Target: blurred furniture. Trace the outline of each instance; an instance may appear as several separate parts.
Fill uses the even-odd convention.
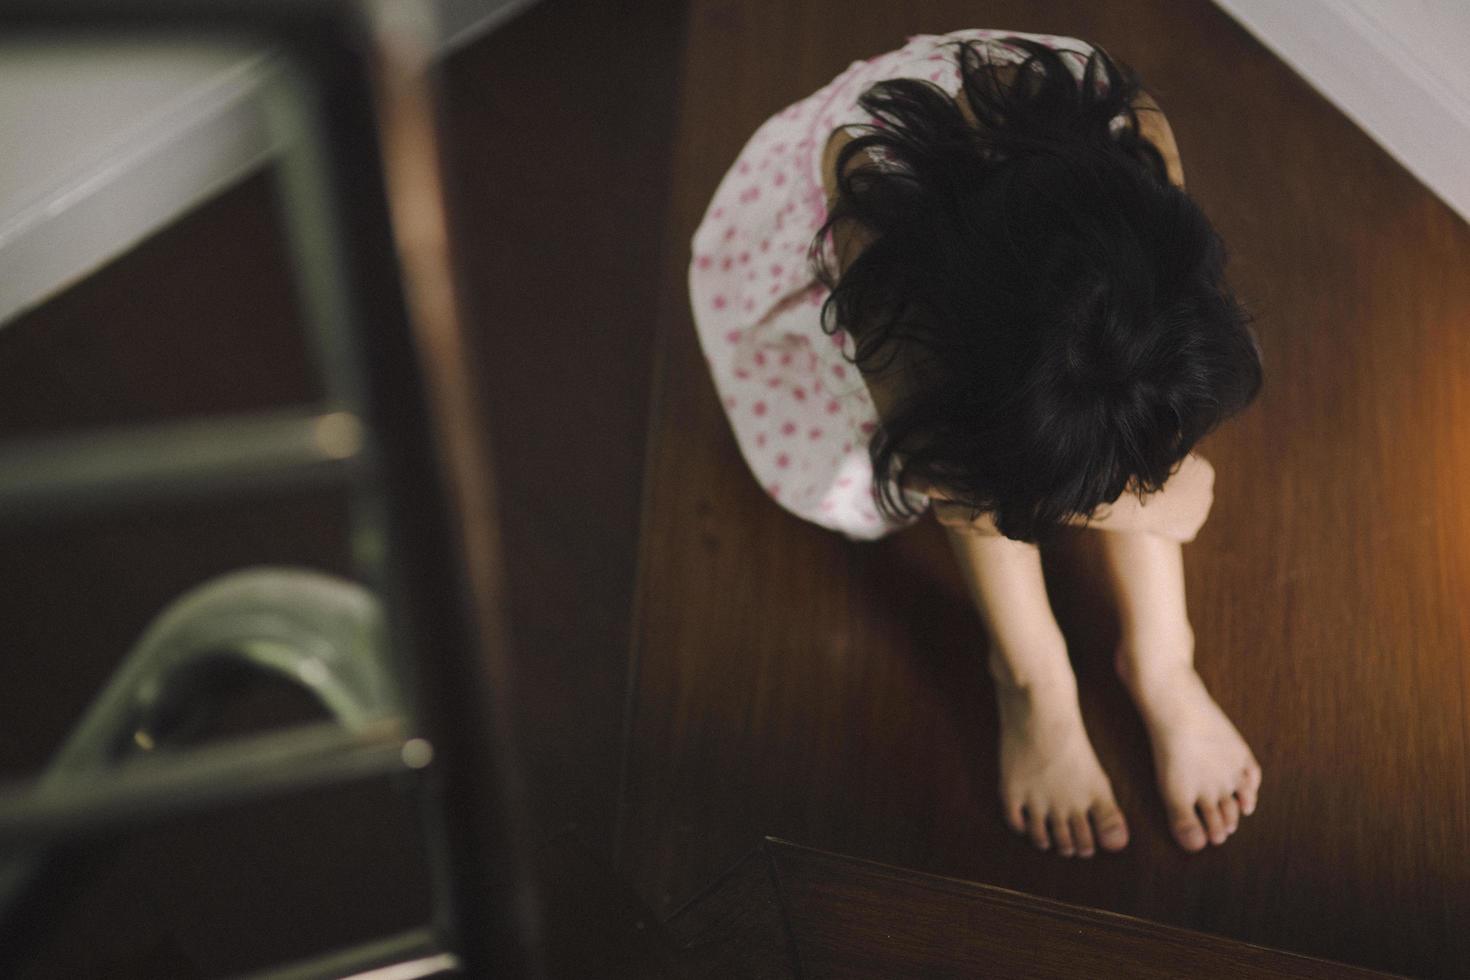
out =
[[[505,714],[509,702],[494,489],[450,266],[430,65],[440,35],[428,4],[145,0],[135,3],[15,3],[0,14],[11,64],[43,85],[43,96],[7,95],[15,145],[27,148],[5,175],[36,194],[1,199],[18,218],[0,226],[0,261],[22,291],[6,299],[13,313],[270,157],[273,164],[302,307],[325,395],[321,403],[251,413],[10,440],[0,445],[0,521],[66,521],[137,503],[155,505],[323,485],[344,487],[352,496],[355,572],[365,589],[288,569],[242,572],[183,597],[154,623],[41,777],[0,793],[1,898],[14,903],[49,847],[169,816],[311,787],[390,774],[416,801],[435,882],[434,920],[421,930],[275,971],[272,976],[331,976],[392,964],[397,975],[539,976],[539,906],[521,824],[519,776]],[[242,668],[288,675],[314,691],[336,721],[200,746],[173,744],[206,710],[216,678]],[[86,95],[99,77],[133,114]],[[73,79],[52,61],[83,59],[98,73]],[[44,157],[62,147],[61,165]]]
[[[136,38],[129,42],[73,31],[38,48],[14,37],[0,39],[0,131],[14,136],[0,160],[0,304],[0,325],[37,305],[208,198],[265,164],[277,150],[259,95],[269,87],[275,64],[261,42]],[[447,55],[532,4],[535,0],[434,0],[429,28],[436,56]]]

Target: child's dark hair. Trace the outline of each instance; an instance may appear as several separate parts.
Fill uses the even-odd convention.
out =
[[[924,482],[978,511],[990,512],[1000,533],[1017,540],[1038,541],[1129,491],[1157,492],[1200,438],[1253,401],[1262,386],[1261,353],[1249,326],[1253,318],[1224,281],[1225,246],[1205,215],[1184,191],[1170,183],[1161,152],[1139,135],[1134,100],[1142,90],[1132,70],[1095,48],[1079,82],[1055,50],[1033,41],[1011,37],[1004,42],[1028,53],[1011,85],[1002,84],[973,41],[955,42],[965,97],[981,127],[973,128],[939,86],[912,78],[877,82],[858,101],[879,122],[842,148],[837,163],[839,197],[813,241],[808,259],[831,294],[821,310],[824,331],[853,330],[856,363],[868,374],[888,370],[901,350],[910,385],[872,440],[870,449],[880,508],[891,517],[915,513],[899,487]],[[821,247],[835,226],[851,219],[873,238],[838,280]],[[854,156],[875,146],[887,151],[888,164],[846,170]]]

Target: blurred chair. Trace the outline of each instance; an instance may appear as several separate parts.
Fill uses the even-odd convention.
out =
[[[267,53],[255,66],[304,313],[322,375],[325,403],[228,418],[209,418],[0,444],[0,521],[56,521],[132,504],[254,494],[309,485],[344,486],[352,495],[357,585],[299,569],[254,569],[226,576],[180,597],[152,623],[41,777],[0,793],[0,905],[15,905],[48,849],[141,822],[314,786],[387,775],[415,796],[435,880],[435,919],[422,930],[272,971],[274,977],[338,977],[391,964],[393,976],[542,976],[539,898],[526,842],[520,780],[508,722],[509,686],[494,482],[450,258],[431,67],[435,36],[431,5],[411,0],[351,3],[305,0],[17,0],[0,11],[7,44],[24,38],[243,37]],[[185,745],[232,674],[242,670],[286,676],[309,688],[335,720],[216,744]]]

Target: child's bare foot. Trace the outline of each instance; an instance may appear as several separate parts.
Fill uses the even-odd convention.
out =
[[[1188,851],[1200,851],[1209,842],[1220,846],[1238,827],[1239,817],[1254,813],[1262,770],[1246,742],[1206,689],[1192,665],[1193,637],[1187,632],[1167,650],[1148,649],[1149,644],[1124,644],[1117,653],[1118,674],[1136,702],[1150,734],[1159,785],[1167,807],[1171,830],[1178,843]]]
[[[1000,751],[1001,795],[1007,822],[1015,832],[1028,834],[1036,847],[1046,851],[1054,838],[1059,855],[1093,857],[1095,841],[1110,852],[1123,848],[1129,838],[1125,819],[1116,804],[1112,788],[1086,735],[1076,695],[1075,679],[1058,678],[1054,683],[1020,687],[1009,681],[992,657],[1001,727]]]

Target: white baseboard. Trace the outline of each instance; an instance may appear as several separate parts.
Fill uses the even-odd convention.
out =
[[[1462,50],[1470,38],[1470,4],[1462,0],[1213,0],[1343,112],[1466,221],[1470,223],[1470,63]]]

